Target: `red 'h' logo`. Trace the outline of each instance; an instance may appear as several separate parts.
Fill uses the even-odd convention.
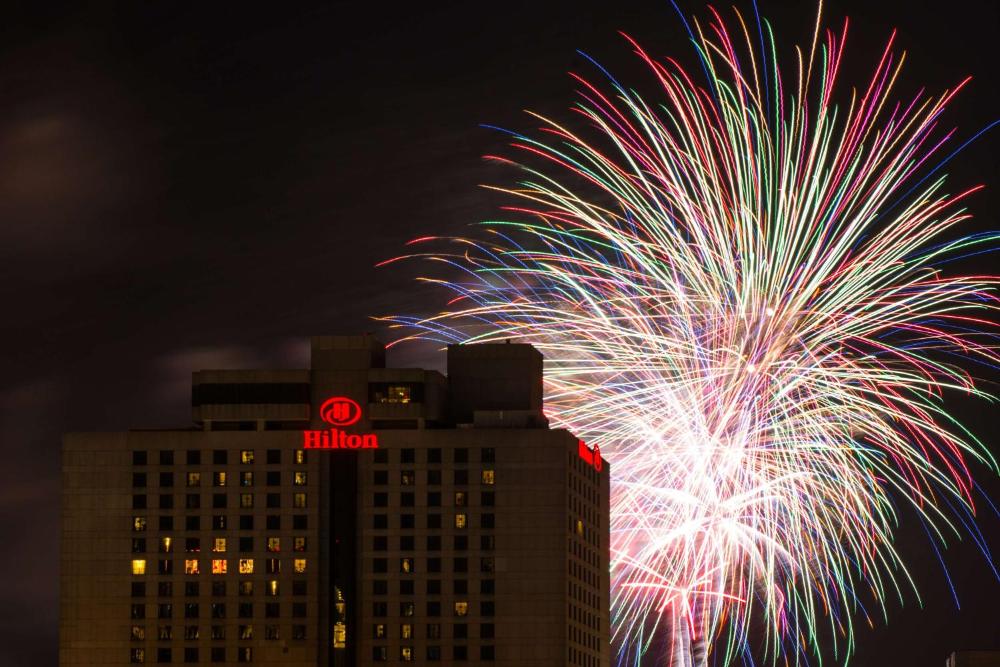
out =
[[[325,401],[320,408],[320,417],[328,423],[334,426],[345,427],[353,424],[360,420],[361,416],[361,409],[357,402],[347,397],[340,396],[331,398]]]

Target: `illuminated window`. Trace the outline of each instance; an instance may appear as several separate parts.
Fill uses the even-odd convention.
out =
[[[201,480],[201,472],[188,472],[186,478],[186,485],[189,487],[195,487],[200,486]]]
[[[307,484],[307,473],[302,471],[294,473],[293,481],[294,485],[299,486],[303,486]]]
[[[222,553],[226,552],[227,547],[226,538],[214,538],[213,543],[212,551],[218,553]]]
[[[381,639],[386,637],[386,625],[381,623],[373,625],[373,637],[377,639]]]
[[[199,627],[197,626],[185,626],[184,635],[184,639],[189,641],[194,640],[198,640],[200,636]]]
[[[406,557],[408,558],[400,558],[400,572],[409,574],[413,572],[413,558]]]
[[[142,516],[134,516],[133,521],[132,528],[134,532],[144,532],[146,529],[146,517]]]
[[[240,495],[240,508],[253,508],[253,493],[245,493]]]
[[[278,625],[265,625],[265,640],[280,640],[280,631]]]
[[[306,493],[294,493],[293,496],[293,508],[306,508]]]
[[[191,559],[189,560],[185,560],[185,574],[200,574],[199,561],[196,559]]]
[[[249,640],[253,639],[253,626],[248,624],[249,625],[239,625],[239,638],[242,640]]]
[[[144,575],[146,571],[146,559],[134,559],[131,564],[132,574],[135,575]]]
[[[303,450],[295,450],[294,461],[297,464],[306,464],[306,452]]]
[[[456,529],[465,529],[467,524],[467,514],[461,513],[455,515],[455,525],[454,523]]]
[[[240,460],[242,464],[252,464],[254,461],[254,450],[250,449],[251,450],[240,450]]]
[[[415,613],[415,604],[412,602],[404,602],[400,604],[400,616],[405,617],[413,617]]]
[[[212,559],[212,574],[227,574],[227,565],[228,561],[225,559]]]
[[[468,603],[465,601],[458,601],[454,603],[454,610],[455,616],[462,617],[467,616],[468,612]]]
[[[456,491],[454,494],[454,503],[456,507],[462,507],[466,506],[467,502],[467,497],[465,492],[461,491]]]
[[[225,626],[219,625],[212,625],[211,628],[211,640],[225,640]]]
[[[253,649],[250,647],[239,647],[237,650],[237,662],[244,663],[251,663],[253,660]]]
[[[158,639],[163,640],[170,640],[173,638],[172,627],[168,625],[158,626]]]
[[[238,569],[240,574],[252,574],[254,571],[254,559],[239,559]]]
[[[413,628],[412,624],[402,624],[400,627],[400,639],[411,639],[413,635]]]
[[[213,486],[220,487],[226,486],[227,480],[227,473],[223,471],[218,471],[213,474]]]
[[[302,552],[306,551],[307,542],[306,541],[306,537],[293,537],[293,551],[298,552]]]
[[[576,530],[577,534],[582,536],[584,534],[584,530],[583,521],[578,519],[576,522]]]
[[[279,584],[278,580],[268,580],[266,588],[266,594],[269,596],[279,596]]]
[[[401,647],[400,652],[400,656],[401,660],[405,662],[413,660],[413,651],[412,647]]]
[[[131,625],[131,640],[136,641],[141,641],[145,639],[145,627],[140,625]]]
[[[415,472],[411,470],[401,471],[401,484],[409,486],[415,484]]]
[[[296,573],[305,573],[307,564],[306,559],[302,558],[303,559],[294,559],[293,564],[293,571]]]
[[[136,664],[140,664],[145,662],[145,652],[143,648],[134,648],[130,650],[130,663]]]
[[[481,478],[482,484],[487,485],[493,485],[495,482],[495,471],[492,469],[486,469],[482,471]]]
[[[253,485],[253,472],[240,472],[240,486],[248,487]]]
[[[238,595],[243,596],[249,596],[253,595],[254,589],[254,581],[240,581],[238,588]]]

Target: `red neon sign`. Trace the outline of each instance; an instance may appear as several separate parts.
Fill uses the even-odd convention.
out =
[[[327,430],[303,430],[303,449],[357,449],[378,448],[377,435],[369,433],[363,434],[349,434],[337,428],[331,428]],[[362,413],[360,405],[351,398],[340,396],[325,400],[319,410],[320,417],[334,427],[345,427],[355,424],[361,419]]]
[[[600,452],[599,445],[595,444],[592,451],[582,439],[578,441],[578,454],[587,464],[592,466],[598,473],[603,469],[603,463]]]

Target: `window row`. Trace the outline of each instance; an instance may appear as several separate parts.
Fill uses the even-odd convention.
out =
[[[469,527],[469,515],[465,513],[456,513],[452,518],[455,529],[463,530]],[[495,529],[495,513],[484,513],[479,516],[480,529]],[[442,529],[442,514],[427,514],[426,519],[426,529]],[[415,529],[415,514],[401,514],[399,528],[404,529]],[[388,514],[374,514],[373,519],[373,529],[388,529]]]
[[[425,595],[442,595],[442,583],[440,579],[426,580]],[[388,580],[372,580],[372,592],[374,596],[388,595]],[[399,595],[415,595],[415,582],[411,580],[399,580],[398,585]],[[460,579],[452,581],[453,595],[465,595],[469,593],[468,580]],[[495,595],[495,579],[482,579],[480,583],[480,594],[487,595]]]
[[[237,583],[238,596],[252,596],[255,591],[255,583],[260,583],[252,580],[242,580]],[[201,592],[199,581],[185,581],[183,585],[184,595],[190,597],[199,597]],[[157,585],[157,595],[161,597],[172,597],[174,590],[173,581],[159,581]],[[211,581],[211,595],[217,597],[223,597],[227,595],[227,582],[223,580]],[[280,594],[280,582],[276,580],[269,580],[264,582],[262,587],[266,596],[276,596]],[[131,597],[145,597],[147,593],[146,581],[131,581]],[[295,596],[306,595],[308,589],[306,580],[293,580],[291,584],[291,593]]]
[[[417,448],[401,448],[397,450],[391,449],[378,449],[373,451],[374,463],[379,464],[388,464],[395,451],[399,451],[399,462],[404,464],[409,463],[417,463]],[[418,451],[426,452],[426,460],[419,463],[438,464],[443,463],[442,448],[426,448]],[[449,462],[459,464],[465,464],[469,462],[469,448],[453,448]],[[482,448],[478,450],[480,463],[495,463],[496,448]]]
[[[200,509],[202,505],[202,495],[195,493],[184,494],[184,509]],[[249,509],[255,507],[255,493],[241,493],[236,500],[239,507],[243,509]],[[264,506],[269,509],[281,508],[281,493],[265,493],[264,498]],[[228,496],[224,493],[214,493],[211,497],[211,508],[216,509],[226,509],[228,505]],[[291,506],[296,509],[305,509],[307,505],[307,493],[292,493],[291,498]],[[148,509],[148,497],[144,494],[132,494],[132,509]],[[158,498],[158,509],[174,509],[174,496],[170,494],[161,494]]]
[[[228,517],[224,515],[212,515],[211,520],[211,530],[224,530],[230,527]],[[136,515],[131,518],[132,532],[143,532],[147,530],[148,522],[146,516]],[[201,530],[201,516],[184,516],[184,531]],[[254,515],[239,515],[238,520],[238,530],[254,530]],[[292,515],[292,530],[305,530],[309,527],[307,515]],[[175,529],[174,517],[169,515],[158,516],[158,529],[162,531]],[[281,530],[281,515],[266,515],[265,520],[265,529],[270,530]]]
[[[183,609],[183,618],[190,619],[196,619],[201,617],[201,603],[192,602],[177,606]],[[255,605],[251,602],[236,603],[237,613],[237,618],[255,618]],[[155,606],[156,618],[163,619],[169,619],[174,617],[174,605],[170,603],[160,603]],[[281,606],[279,602],[263,603],[264,618],[279,618],[281,614]],[[211,603],[210,608],[211,618],[218,619],[226,618],[227,608],[226,603]],[[307,604],[303,602],[291,603],[291,617],[296,618],[305,618],[307,614]],[[131,620],[143,620],[147,617],[145,604],[131,604]]]
[[[469,638],[469,623],[453,623],[451,638],[464,640]],[[443,638],[441,623],[427,623],[426,628],[426,639],[434,640]],[[373,638],[379,640],[388,638],[390,634],[389,627],[386,623],[377,623],[372,626]],[[411,639],[416,636],[414,623],[404,623],[399,626],[399,639]],[[493,639],[495,635],[495,627],[493,623],[484,623],[479,625],[479,639]]]
[[[181,478],[187,487],[198,487],[202,485],[202,479],[211,479],[212,487],[228,487],[233,477],[226,471],[217,471],[207,472],[197,471],[183,474]],[[254,471],[243,471],[236,474],[235,480],[238,485],[244,487],[254,486],[255,476]],[[148,472],[133,472],[132,477],[132,487],[137,488],[144,488],[148,486],[151,478]],[[263,473],[265,486],[280,486],[282,482],[282,471],[267,471]],[[160,487],[173,487],[175,483],[175,474],[171,472],[159,472],[156,478]],[[291,479],[294,486],[305,486],[308,482],[308,473],[304,471],[293,471]]]
[[[440,617],[442,613],[442,603],[438,601],[425,601],[425,615],[429,617]],[[399,616],[405,618],[414,617],[416,613],[416,602],[399,602]],[[453,603],[452,609],[454,617],[465,617],[470,613],[469,601],[457,601]],[[372,615],[377,618],[387,617],[389,613],[388,602],[374,601],[372,605]],[[495,601],[479,601],[479,615],[483,617],[493,617],[495,613]]]
[[[201,627],[195,625],[186,625],[175,633],[172,625],[160,625],[155,628],[151,628],[147,638],[161,640],[170,640],[183,638],[186,642],[202,639]],[[267,640],[279,640],[284,637],[279,624],[268,624],[264,626],[263,638]],[[209,638],[213,640],[227,640],[227,627],[223,625],[212,625],[209,630]],[[147,637],[147,628],[142,625],[131,625],[130,637],[131,641],[145,641]],[[241,640],[249,640],[255,637],[253,624],[238,625],[236,636]],[[294,640],[303,640],[307,638],[306,625],[291,625],[290,637]]]
[[[469,659],[468,646],[451,646],[451,660],[456,661],[465,661]],[[491,645],[479,646],[479,661],[495,661],[495,647]],[[443,655],[441,646],[426,646],[425,661],[440,661]],[[399,659],[404,662],[412,662],[418,659],[414,648],[409,646],[400,647]],[[373,662],[387,662],[389,658],[388,647],[376,646],[373,650]]]
[[[223,537],[215,537],[205,539],[205,548],[214,553],[225,553],[232,542],[236,541],[239,552],[251,552],[254,548],[254,537],[239,537],[234,540]],[[157,546],[156,551],[160,553],[173,553],[178,545],[175,538],[168,536],[163,536],[154,541]],[[264,546],[267,552],[279,554],[282,550],[282,544],[288,547],[289,541],[286,537],[283,544],[281,537],[270,536],[264,538]],[[185,537],[183,541],[183,551],[187,553],[198,553],[202,551],[202,539],[198,537]],[[296,552],[305,552],[307,548],[307,538],[303,536],[296,536],[291,538],[291,551]],[[132,538],[132,553],[145,553],[147,549],[147,538]]]
[[[153,655],[156,663],[173,663],[173,653],[171,648],[158,648],[149,652],[149,662],[153,662]],[[178,655],[179,661],[186,663],[202,663],[198,648],[184,648]],[[213,647],[208,650],[210,663],[224,663],[229,661],[225,647]],[[236,663],[253,663],[253,647],[238,647],[236,651]],[[130,664],[143,664],[147,662],[147,650],[143,648],[131,648],[130,653]],[[302,628],[302,635],[301,640],[305,638],[304,626],[293,626],[293,639],[296,639],[294,627]]]
[[[183,574],[194,575],[209,571],[213,574],[228,574],[230,561],[226,559],[210,559],[210,570],[202,569],[202,561],[198,559],[184,559],[183,564]],[[253,574],[255,570],[255,558],[244,558],[233,561],[236,571],[242,575]],[[169,575],[174,573],[173,559],[161,559],[156,561],[157,575]],[[147,559],[132,559],[131,564],[131,574],[136,575],[145,575],[147,571]],[[281,572],[281,560],[277,558],[263,559],[266,573],[271,574],[277,574]],[[297,558],[292,561],[292,571],[297,574],[306,573],[307,559],[303,558]],[[148,565],[152,568],[152,560]]]
[[[405,574],[413,574],[416,570],[416,559],[412,557],[404,557],[399,559],[399,572]],[[469,559],[465,557],[453,557],[452,562],[452,572],[469,572]],[[495,559],[491,556],[479,558],[481,573],[493,573],[495,569]],[[373,558],[372,563],[372,572],[377,573],[388,573],[388,558]],[[429,572],[440,572],[442,558],[435,557],[426,559]]]
[[[265,454],[265,464],[270,465],[281,465],[283,449],[266,449]],[[211,451],[211,464],[216,465],[227,465],[229,461],[229,450],[217,450]],[[155,450],[157,454],[159,465],[173,465],[175,461],[174,450]],[[149,465],[149,453],[145,450],[133,450],[132,455],[132,464],[138,466]],[[202,450],[185,450],[185,462],[189,465],[202,465]],[[255,449],[240,449],[237,460],[241,464],[253,464],[255,460]],[[292,450],[292,461],[296,464],[306,464],[306,451],[301,449]]]
[[[442,535],[428,535],[426,539],[426,551],[442,551]],[[469,535],[453,535],[453,551],[465,551],[469,549]],[[415,537],[411,535],[399,536],[399,551],[415,551]],[[377,535],[373,538],[373,551],[388,551],[389,541],[388,536]],[[490,551],[495,549],[495,535],[480,535],[480,550]]]

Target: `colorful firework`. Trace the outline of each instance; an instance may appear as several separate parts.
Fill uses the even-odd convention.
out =
[[[959,203],[976,188],[947,195],[938,155],[953,132],[937,132],[941,112],[965,82],[935,97],[920,93],[897,102],[890,95],[903,62],[890,39],[866,85],[835,103],[835,85],[848,29],[816,31],[790,82],[782,78],[770,26],[735,14],[731,26],[713,9],[710,23],[689,25],[706,83],[671,59],[657,60],[626,36],[656,84],[655,104],[603,71],[599,85],[577,75],[579,131],[539,115],[537,136],[510,132],[522,160],[491,158],[522,170],[516,187],[494,188],[512,198],[508,220],[485,222],[478,239],[426,237],[411,243],[454,243],[457,251],[412,253],[450,266],[444,277],[424,278],[453,292],[446,311],[431,317],[385,317],[412,337],[456,344],[514,338],[534,344],[546,354],[546,412],[554,423],[600,445],[612,464],[612,558],[614,635],[623,663],[636,662],[655,645],[672,666],[705,664],[713,651],[721,665],[756,655],[777,663],[819,653],[819,636],[829,636],[836,656],[851,655],[854,618],[872,618],[862,599],[874,600],[879,613],[915,588],[892,541],[900,503],[914,509],[935,541],[943,541],[975,509],[970,460],[997,469],[987,449],[947,412],[942,396],[950,389],[986,398],[962,363],[996,363],[994,276],[947,275],[940,267],[958,256],[995,248],[996,235],[959,237],[954,230],[968,215]]]

